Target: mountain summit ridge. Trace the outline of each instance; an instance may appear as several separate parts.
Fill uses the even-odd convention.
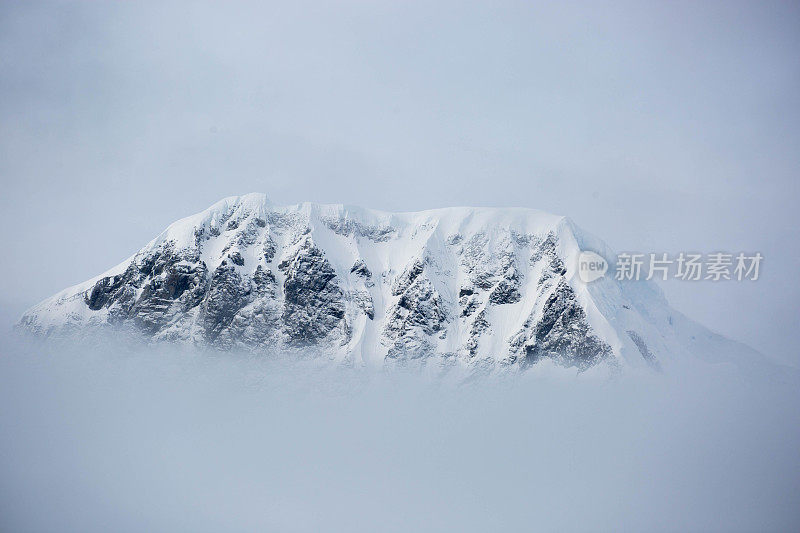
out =
[[[111,326],[130,326],[147,339],[227,349],[266,350],[318,350],[339,361],[371,366],[412,360],[471,366],[525,369],[545,359],[583,370],[603,363],[612,367],[660,369],[674,359],[697,354],[712,358],[750,349],[712,333],[669,307],[659,288],[651,282],[619,282],[610,275],[586,285],[575,274],[579,252],[591,249],[613,264],[613,253],[603,242],[578,228],[570,219],[529,208],[453,207],[416,212],[392,213],[339,204],[273,205],[263,193],[223,198],[205,210],[173,223],[134,255],[103,274],[62,291],[28,310],[18,323],[21,328],[42,336],[74,335]]]

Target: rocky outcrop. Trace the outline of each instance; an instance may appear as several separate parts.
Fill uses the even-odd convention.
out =
[[[283,331],[291,344],[300,345],[315,344],[329,336],[334,331],[346,332],[346,323],[344,322],[345,308],[342,291],[337,282],[335,272],[320,250],[310,240],[306,240],[293,256],[283,261],[279,266],[286,276],[283,286],[285,302],[282,319]]]
[[[429,279],[424,275],[425,267],[424,261],[417,259],[412,262],[393,283],[391,292],[392,296],[398,297],[389,310],[383,333],[385,343],[389,345],[388,358],[417,358],[430,353],[432,349],[432,342],[428,337],[443,333],[448,317],[444,303]]]
[[[234,264],[229,264],[225,261],[212,273],[209,283],[209,287],[200,312],[200,323],[207,342],[223,346],[230,346],[234,340],[230,333],[231,325],[238,312],[247,304],[251,294],[250,287],[244,283]]]

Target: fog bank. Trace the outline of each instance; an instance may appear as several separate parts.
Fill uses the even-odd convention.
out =
[[[796,530],[800,522],[800,418],[797,377],[752,378],[726,365],[696,366],[666,375],[625,375],[610,379],[543,367],[523,376],[479,379],[459,384],[411,372],[371,373],[356,369],[335,369],[317,361],[289,363],[242,356],[113,347],[81,351],[3,341],[0,357],[0,531],[387,531],[654,530],[709,531]]]

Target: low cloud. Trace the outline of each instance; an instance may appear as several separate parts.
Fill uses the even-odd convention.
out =
[[[542,366],[522,376],[484,377],[467,381],[437,377],[432,369],[378,372],[332,366],[317,359],[292,362],[270,358],[108,345],[90,350],[4,341],[0,362],[0,529],[12,531],[246,531],[627,530],[792,530],[800,523],[800,422],[796,377],[773,372],[754,377],[730,366],[691,364],[670,373],[602,377]]]

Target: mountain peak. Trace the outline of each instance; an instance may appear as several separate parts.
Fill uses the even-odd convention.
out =
[[[276,207],[261,193],[227,197],[201,212],[175,222],[132,257],[102,275],[65,290],[29,310],[21,319],[20,327],[44,336],[76,335],[119,327],[131,328],[147,340],[266,352],[312,350],[341,361],[372,366],[414,361],[427,364],[473,368],[524,369],[545,361],[585,370],[595,366],[659,368],[699,347],[707,351],[730,345],[670,308],[656,286],[646,282],[622,283],[607,277],[586,285],[575,276],[578,254],[587,248],[610,260],[613,253],[598,239],[579,229],[570,219],[526,208],[455,207],[415,212],[393,213],[337,204],[302,204]]]

